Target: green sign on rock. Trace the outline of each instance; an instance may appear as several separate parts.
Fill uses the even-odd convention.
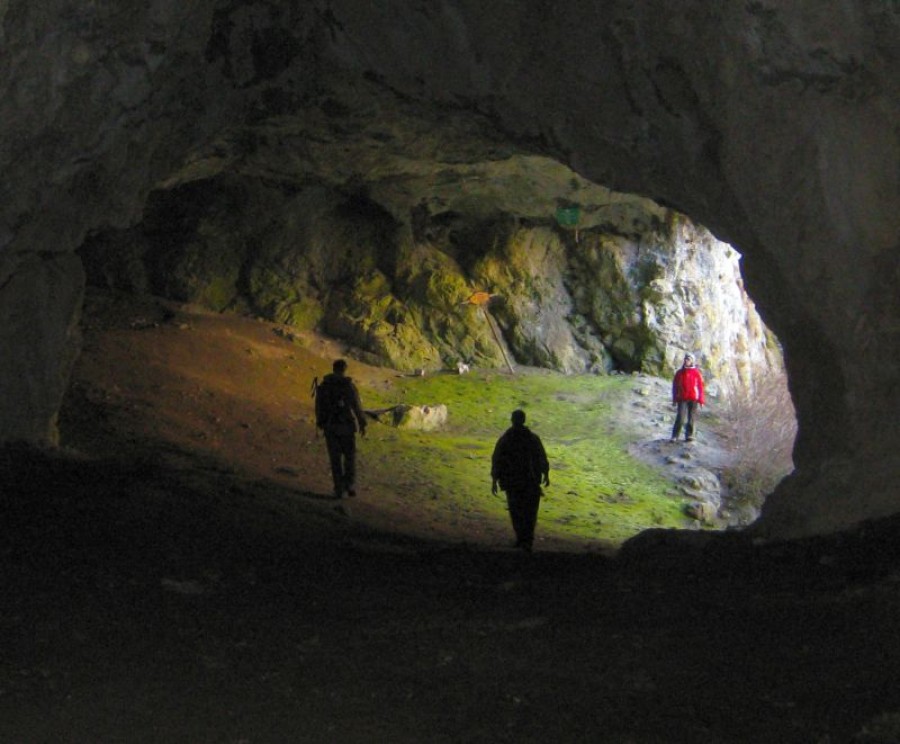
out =
[[[571,207],[561,207],[556,210],[556,219],[561,226],[566,227],[576,227],[580,218],[580,207],[576,206]]]

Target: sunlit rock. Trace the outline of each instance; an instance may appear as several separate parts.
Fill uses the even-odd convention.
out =
[[[400,404],[387,409],[376,412],[377,419],[397,428],[430,431],[442,428],[447,422],[449,413],[446,404],[426,405],[418,405]]]

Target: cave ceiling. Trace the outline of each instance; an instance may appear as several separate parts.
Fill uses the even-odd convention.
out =
[[[401,224],[409,221],[412,210],[426,208],[428,215],[457,214],[474,221],[505,214],[538,222],[553,221],[559,209],[578,207],[578,228],[629,224],[644,226],[650,218],[662,219],[665,210],[648,198],[618,192],[587,180],[539,148],[514,143],[478,112],[436,109],[409,101],[392,91],[366,81],[332,76],[313,100],[306,101],[302,111],[263,118],[219,133],[209,144],[190,152],[183,165],[157,186],[167,190],[193,181],[227,175],[259,180],[288,189],[319,185],[350,195],[360,195],[379,204]]]

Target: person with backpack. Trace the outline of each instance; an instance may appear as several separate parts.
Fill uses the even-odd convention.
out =
[[[499,438],[493,451],[491,472],[492,482],[491,492],[496,495],[499,486],[505,492],[512,525],[516,538],[515,547],[531,552],[540,501],[542,494],[541,485],[549,486],[549,464],[545,450],[540,438],[525,425],[526,415],[523,410],[515,410],[511,416],[512,426]]]
[[[673,379],[672,390],[672,400],[676,410],[676,416],[671,436],[672,443],[677,441],[683,425],[685,430],[685,441],[692,442],[694,433],[694,419],[698,406],[702,407],[705,403],[704,392],[704,382],[701,372],[695,365],[695,358],[693,354],[689,353],[684,356],[683,365],[676,373]]]
[[[351,378],[346,376],[347,362],[341,358],[333,362],[333,372],[327,375],[315,388],[316,427],[324,431],[334,487],[334,497],[340,499],[345,492],[349,496],[355,496],[356,456],[356,430],[365,437],[366,421],[358,391]]]

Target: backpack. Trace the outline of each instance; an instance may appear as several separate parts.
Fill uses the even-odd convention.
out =
[[[353,409],[353,391],[351,378],[339,378],[332,375],[327,375],[320,384],[317,377],[313,381],[312,395],[315,401],[316,426],[321,429],[337,426],[349,426],[351,430],[356,430]]]

